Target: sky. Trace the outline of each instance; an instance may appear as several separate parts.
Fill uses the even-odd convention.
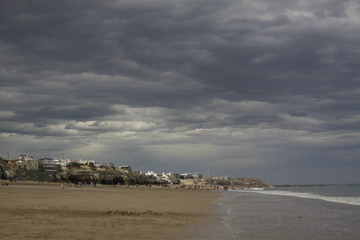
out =
[[[107,0],[65,1],[42,0],[0,0],[0,156],[4,158],[26,154],[38,157],[64,157],[74,159],[91,159],[99,162],[130,165],[135,170],[165,172],[198,172],[211,176],[254,177],[273,184],[360,183],[360,2],[356,0],[205,0]]]

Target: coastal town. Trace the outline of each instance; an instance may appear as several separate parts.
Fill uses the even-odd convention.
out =
[[[61,158],[55,158],[47,157],[35,158],[26,154],[22,154],[15,159],[8,159],[0,158],[0,178],[9,182],[18,181],[55,182],[71,183],[77,186],[102,184],[107,185],[129,186],[136,185],[136,186],[143,185],[149,186],[156,185],[177,187],[206,188],[210,186],[217,186],[225,189],[229,187],[250,188],[262,188],[268,185],[259,179],[245,177],[233,178],[226,176],[205,176],[200,173],[179,173],[175,171],[167,173],[161,173],[151,170],[145,172],[133,170],[130,165],[122,165],[116,166],[111,163],[100,163],[94,160],[86,160],[82,159],[76,160]]]

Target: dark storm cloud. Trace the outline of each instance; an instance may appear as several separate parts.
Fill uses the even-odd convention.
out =
[[[353,0],[343,1],[330,0],[324,1],[245,1],[164,1],[160,0],[104,1],[0,1],[0,105],[1,137],[7,144],[0,151],[31,151],[30,138],[36,138],[35,145],[58,138],[63,150],[78,156],[87,152],[95,157],[107,153],[105,158],[118,160],[118,155],[142,165],[147,161],[157,167],[167,164],[180,167],[194,164],[199,167],[206,163],[225,176],[233,168],[233,174],[243,168],[271,179],[281,179],[275,168],[299,173],[293,169],[328,165],[329,170],[343,163],[344,167],[359,167],[354,163],[360,148],[352,143],[359,140],[360,48],[360,32],[359,3]],[[259,168],[272,165],[274,169],[266,174]],[[324,181],[330,181],[333,170],[329,171]],[[340,148],[336,155],[327,154],[336,148]],[[346,159],[340,155],[341,149],[346,152]],[[136,154],[126,149],[138,149]],[[43,144],[49,149],[54,149],[48,144]],[[282,173],[285,179],[288,173]]]

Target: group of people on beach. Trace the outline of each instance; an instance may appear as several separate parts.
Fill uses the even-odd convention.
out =
[[[8,186],[8,182],[4,181],[1,181],[0,185],[3,186]]]
[[[169,188],[184,189],[204,190],[220,190],[218,189],[228,190],[229,187],[227,186],[211,185],[184,185],[186,184],[176,185],[162,184],[161,187],[165,188]],[[85,182],[77,182],[73,183],[72,182],[72,187],[82,188],[87,186],[88,184]],[[122,184],[118,183],[117,185],[111,185],[114,187],[119,187],[126,186],[128,189],[130,186],[130,184]],[[65,183],[66,182],[62,181],[60,183],[60,188],[63,189],[65,188]],[[96,182],[90,182],[90,187],[96,187]],[[142,186],[148,187],[152,187],[152,185],[148,184]],[[133,186],[135,186],[138,188],[140,187],[139,183]]]
[[[86,186],[87,184],[86,182],[82,183],[84,182],[79,182],[75,183],[72,183],[73,188],[74,187],[81,188]],[[65,182],[63,181],[61,181],[60,184],[61,189],[64,189],[65,187]],[[96,182],[90,182],[90,186],[92,187],[96,187]]]
[[[211,185],[187,185],[183,184],[178,186],[175,188],[186,189],[194,189],[211,190],[215,190],[222,189],[227,190],[228,188],[227,186]]]

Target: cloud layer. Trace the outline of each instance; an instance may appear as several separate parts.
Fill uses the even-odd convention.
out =
[[[0,127],[1,155],[26,153],[32,155],[64,153],[73,158],[89,158],[117,164],[130,164],[136,169],[152,169],[160,171],[196,171],[218,175],[258,177],[270,183],[336,183],[359,182],[360,124],[360,4],[354,0],[298,1],[266,0],[185,1],[140,0],[124,1],[17,1],[0,1]]]

